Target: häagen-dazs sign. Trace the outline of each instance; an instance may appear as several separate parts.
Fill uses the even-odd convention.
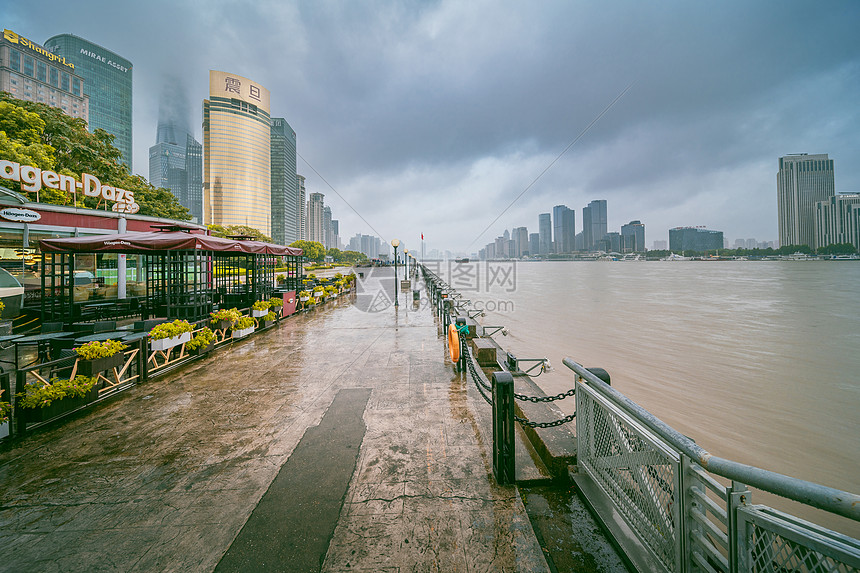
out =
[[[73,177],[7,160],[0,160],[0,178],[20,182],[23,191],[32,192],[39,191],[43,186],[49,188],[75,194],[80,190],[85,196],[100,197],[105,200],[115,202],[112,211],[132,214],[139,212],[140,206],[135,201],[133,192],[116,187],[102,184],[96,176],[86,173],[81,173],[81,182]]]
[[[24,222],[34,222],[40,220],[41,216],[38,212],[27,209],[19,208],[5,208],[0,211],[0,217],[9,221]]]

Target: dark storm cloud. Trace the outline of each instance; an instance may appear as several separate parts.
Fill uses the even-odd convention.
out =
[[[646,223],[649,241],[666,237],[669,226],[705,224],[736,237],[776,238],[775,179],[777,157],[790,152],[829,153],[837,162],[837,191],[860,191],[857,96],[860,91],[860,45],[852,28],[860,15],[860,4],[849,2],[815,5],[798,2],[741,3],[545,2],[532,5],[510,2],[268,2],[153,2],[121,7],[106,2],[22,4],[12,6],[7,26],[36,39],[69,31],[115,50],[135,63],[135,171],[146,173],[148,147],[154,143],[160,95],[171,77],[180,77],[189,91],[192,133],[200,138],[201,102],[208,92],[208,69],[225,70],[255,79],[272,91],[272,115],[286,117],[298,134],[299,151],[385,238],[415,236],[421,229],[437,248],[464,248],[631,82],[633,87],[478,243],[479,247],[509,227],[525,225],[534,233],[538,214],[562,203],[579,210],[593,198],[609,199],[610,228],[636,218]],[[300,159],[299,170],[308,177],[308,189],[325,193],[345,236],[372,231]]]

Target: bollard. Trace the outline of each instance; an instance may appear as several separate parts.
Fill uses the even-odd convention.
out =
[[[514,386],[512,374],[506,372],[493,372],[492,377],[492,404],[493,416],[492,420],[493,434],[493,470],[495,478],[500,485],[514,484],[515,480],[514,408]]]
[[[517,358],[511,353],[507,351],[506,356],[506,364],[510,372],[515,372],[519,370]]]

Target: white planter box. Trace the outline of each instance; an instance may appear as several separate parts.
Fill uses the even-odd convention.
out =
[[[254,332],[255,328],[253,326],[248,328],[240,330],[232,330],[232,338],[242,338]]]
[[[299,300],[302,302],[306,302],[308,301],[310,297],[308,296],[303,296],[302,298],[301,296]]]
[[[322,292],[314,292],[313,295],[315,298],[319,298],[323,296],[324,293]]]
[[[162,339],[152,340],[150,341],[151,349],[154,351],[163,351],[173,347],[187,342],[191,340],[191,332],[186,332],[179,336]]]
[[[252,309],[252,317],[256,318],[264,316],[268,314],[269,310],[258,310]]]
[[[8,421],[1,424],[0,425],[0,438],[8,437],[9,433],[9,423]]]

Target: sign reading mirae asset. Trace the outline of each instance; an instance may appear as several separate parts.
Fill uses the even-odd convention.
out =
[[[136,203],[132,192],[120,188],[102,184],[96,176],[86,173],[81,173],[81,181],[77,181],[74,177],[49,171],[7,160],[0,160],[0,176],[4,179],[21,182],[23,191],[34,192],[38,191],[43,187],[64,191],[75,194],[80,189],[85,196],[96,197],[101,197],[106,200],[115,202],[112,211],[132,214],[139,212],[140,206]]]

